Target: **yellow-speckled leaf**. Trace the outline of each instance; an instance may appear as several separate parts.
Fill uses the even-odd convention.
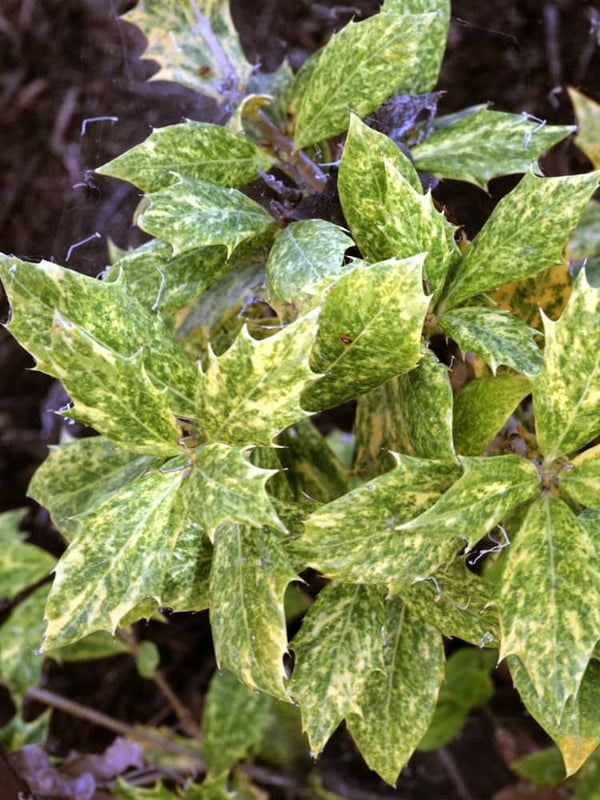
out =
[[[575,230],[569,243],[569,257],[573,260],[580,260],[596,258],[600,257],[600,202],[593,200],[588,203]]]
[[[349,107],[362,117],[375,110],[404,81],[418,69],[421,43],[426,37],[435,18],[433,14],[409,14],[405,15],[382,13],[358,23],[351,22],[332,37],[315,62],[303,89],[296,120],[295,147],[300,148],[342,132],[349,126]]]
[[[499,432],[517,406],[531,391],[530,383],[523,377],[512,374],[504,374],[496,376],[483,376],[467,383],[458,393],[455,398],[454,415],[454,439],[457,450],[461,455],[474,456],[481,455],[485,449]]]
[[[221,246],[225,248],[228,258],[241,243],[258,242],[274,234],[274,220],[266,210],[236,189],[226,188],[205,181],[184,178],[147,196],[149,204],[142,212],[137,221],[138,225],[147,232],[167,242],[172,246],[174,255],[210,246]]]
[[[400,453],[401,449],[396,440],[395,431],[394,413],[397,406],[397,386],[399,378],[397,377],[374,389],[358,398],[353,429],[356,442],[356,450],[353,470],[365,481],[375,477],[393,468],[395,461],[388,451],[392,450]]]
[[[43,585],[37,589],[17,606],[0,628],[0,679],[6,684],[16,705],[20,709],[27,687],[37,685],[40,681],[43,657],[39,653],[44,629],[44,609],[49,590],[49,585]]]
[[[574,142],[585,154],[596,169],[600,168],[600,105],[585,95],[569,87],[568,92],[575,111],[577,123],[579,129]]]
[[[284,683],[285,674],[282,659],[287,650],[287,639],[283,601],[286,586],[297,577],[283,550],[282,534],[266,529],[254,529],[240,524],[221,527],[216,536],[212,570],[210,578],[210,617],[217,662],[231,671],[239,679],[252,688],[289,701],[288,693]]]
[[[385,621],[382,588],[375,586],[362,586],[334,583],[323,589],[303,620],[302,627],[291,643],[296,657],[291,687],[292,694],[299,701],[302,715],[303,729],[307,732],[312,752],[318,755],[340,722],[350,714],[361,712],[360,697],[372,673],[385,668],[383,653],[383,635]]]
[[[543,325],[540,313],[541,310],[552,319],[556,319],[564,308],[571,294],[572,286],[570,264],[559,264],[540,272],[534,276],[506,284],[493,291],[489,296],[494,305],[501,309],[511,312],[523,322],[539,331],[543,331]]]
[[[257,179],[257,169],[267,170],[273,165],[274,159],[254,144],[251,139],[222,126],[201,122],[188,121],[181,124],[155,129],[145,141],[94,171],[100,174],[113,176],[132,183],[147,193],[156,191],[177,181],[178,177],[204,181],[226,187],[240,187]]]
[[[481,230],[470,244],[458,265],[442,304],[445,309],[453,308],[466,299],[506,283],[538,273],[542,269],[565,263],[564,253],[571,233],[599,182],[600,172],[553,178],[541,178],[528,171],[514,190],[500,201]]]
[[[440,684],[444,675],[444,648],[441,634],[433,627],[412,613],[400,599],[391,599],[385,603],[385,628],[384,669],[369,676],[358,701],[359,714],[349,714],[348,723],[349,730],[367,764],[393,786],[401,769],[409,759],[427,729],[435,708]]]
[[[557,481],[561,492],[575,502],[593,510],[600,511],[600,445],[585,451],[571,460],[570,464],[564,465],[557,475]]]
[[[600,604],[598,600],[600,580],[600,530],[595,520],[589,525],[583,525],[563,501],[546,493],[531,504],[506,552],[506,562],[498,597],[498,606],[502,631],[501,658],[511,655],[517,656],[527,671],[535,691],[546,709],[545,714],[560,724],[568,698],[576,697],[589,659],[600,636]]]
[[[47,576],[54,566],[56,559],[46,551],[40,548],[24,542],[21,535],[18,531],[18,525],[24,514],[23,510],[4,512],[0,514],[0,599],[12,599],[24,589]]]
[[[319,330],[310,360],[311,368],[325,375],[302,395],[302,405],[312,411],[339,405],[360,395],[397,374],[409,371],[417,364],[421,355],[421,332],[429,301],[423,291],[422,280],[423,255],[401,260],[393,259],[375,264],[360,264],[339,279],[327,294],[319,320]]]
[[[574,131],[575,126],[556,126],[546,125],[524,115],[493,111],[486,108],[476,111],[437,131],[428,140],[414,147],[413,154],[417,168],[443,178],[467,181],[487,191],[489,180],[498,176],[527,171],[532,165],[537,168],[537,161],[540,155]]]
[[[205,370],[200,377],[197,399],[197,411],[200,428],[207,438],[235,445],[257,444],[270,445],[273,438],[291,424],[307,416],[300,404],[300,396],[305,387],[317,377],[309,367],[309,353],[316,335],[318,308],[269,338],[259,341],[252,338],[244,327],[232,346],[218,358],[211,353]]]
[[[201,526],[193,521],[193,516],[189,508],[189,498],[191,493],[185,490],[182,494],[182,501],[185,505],[183,528],[175,546],[165,577],[161,598],[162,605],[178,612],[201,611],[209,608],[210,603],[209,592],[209,582],[213,551],[213,547]]]
[[[247,62],[230,15],[228,0],[144,0],[126,15],[125,19],[139,27],[149,41],[144,55],[158,62],[161,70],[153,76],[154,80],[176,81],[190,88],[219,99],[228,98],[231,93],[243,90],[252,72],[252,65]]]
[[[571,297],[560,319],[555,322],[544,316],[545,348],[543,368],[532,380],[537,436],[540,449],[549,462],[561,455],[572,453],[591,441],[600,431],[600,290],[591,288],[583,271],[576,280]]]

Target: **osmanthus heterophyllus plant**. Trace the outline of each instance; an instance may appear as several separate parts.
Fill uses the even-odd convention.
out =
[[[600,432],[599,295],[581,272],[572,289],[558,279],[569,238],[599,182],[599,173],[543,178],[536,165],[539,155],[574,130],[479,107],[436,119],[436,82],[451,10],[444,0],[390,0],[375,17],[346,25],[294,75],[285,65],[270,76],[254,69],[245,60],[225,3],[146,0],[127,16],[148,36],[148,55],[162,65],[159,75],[215,96],[232,115],[225,127],[192,121],[153,131],[146,141],[98,170],[136,184],[146,195],[135,219],[155,239],[121,254],[100,281],[52,264],[1,257],[0,275],[11,304],[10,331],[37,360],[37,368],[60,379],[73,401],[66,415],[91,426],[101,435],[55,447],[31,483],[30,495],[47,507],[70,545],[58,563],[45,608],[44,653],[149,616],[161,606],[181,611],[209,609],[217,660],[249,688],[299,705],[311,748],[317,754],[343,719],[369,765],[391,783],[427,730],[444,675],[443,635],[499,649],[527,706],[561,748],[568,773],[575,771],[600,741],[598,639],[600,453],[592,445]],[[463,241],[427,189],[432,176],[468,181],[484,189],[493,176],[525,172],[471,242]],[[328,578],[291,642],[287,639],[284,594],[309,566]],[[352,454],[317,431],[309,416],[358,399]],[[448,367],[435,355],[444,336],[474,355],[471,379],[453,388]],[[540,286],[551,275],[538,299],[557,319],[544,316],[544,338],[523,313],[523,287]],[[489,580],[467,568],[481,553],[464,555],[479,543],[500,553]],[[514,412],[521,454],[490,443]],[[259,204],[250,186],[259,177],[274,192],[270,203]],[[334,223],[338,195],[347,228]],[[530,394],[533,398],[534,417],[519,404]],[[293,669],[283,662],[289,647],[294,653]]]

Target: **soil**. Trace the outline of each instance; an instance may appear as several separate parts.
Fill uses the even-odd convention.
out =
[[[140,244],[145,236],[130,221],[140,195],[130,185],[91,174],[90,170],[146,138],[151,128],[191,119],[219,122],[219,112],[213,101],[177,85],[149,80],[156,66],[140,59],[145,40],[133,27],[119,22],[117,16],[133,4],[116,0],[3,0],[0,18],[0,251],[31,260],[48,259],[97,276],[106,265],[109,240],[123,247]],[[550,123],[572,124],[574,116],[564,87],[573,85],[600,101],[600,15],[595,2],[582,0],[491,0],[487,3],[453,0],[450,36],[439,88],[445,92],[438,107],[442,114],[487,101],[500,110],[528,113]],[[383,797],[456,800],[552,796],[523,792],[506,762],[548,741],[521,707],[503,668],[496,673],[497,693],[490,705],[472,714],[460,735],[440,753],[418,753],[403,771],[396,790],[390,789],[365,767],[346,732],[339,730],[319,762],[324,786],[348,799]],[[65,398],[50,378],[30,370],[31,360],[3,329],[0,334],[0,511],[27,506],[30,510],[23,526],[33,540],[58,555],[64,545],[45,513],[25,497],[28,481],[58,435],[60,423],[46,410],[59,408]],[[372,14],[379,4],[373,0],[357,0],[347,7],[330,0],[232,0],[232,13],[249,58],[274,70],[285,54],[295,67],[350,18]],[[127,722],[173,722],[152,683],[139,678],[130,659],[122,657],[89,665],[48,665],[43,686]],[[176,615],[169,626],[154,624],[143,633],[157,642],[167,678],[198,717],[214,661],[207,617],[202,615]],[[508,178],[492,181],[489,194],[449,180],[436,188],[436,196],[472,235],[515,180]],[[48,751],[64,755],[70,750],[99,752],[113,737],[100,727],[55,712]],[[589,170],[586,159],[567,140],[542,162],[547,175]],[[294,782],[285,789],[270,788],[271,797],[295,798]],[[9,698],[0,696],[1,725],[13,713]],[[29,703],[28,714],[35,715],[42,707]]]

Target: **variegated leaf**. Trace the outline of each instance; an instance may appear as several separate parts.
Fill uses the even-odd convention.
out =
[[[600,511],[600,444],[573,458],[559,470],[556,478],[561,492],[573,501],[593,510]]]
[[[22,536],[18,531],[18,525],[24,514],[23,510],[0,512],[0,599],[12,599],[24,589],[46,577],[55,565],[56,559],[46,551],[23,541]]]
[[[467,383],[456,395],[454,410],[454,439],[458,453],[468,456],[479,456],[499,432],[517,406],[531,391],[530,383],[519,375],[503,374],[498,376],[483,376]]]
[[[166,387],[170,406],[174,413],[185,416],[193,414],[197,372],[194,363],[183,353],[160,318],[148,310],[129,293],[123,281],[104,283],[46,261],[34,264],[0,254],[0,276],[12,307],[10,332],[37,359],[48,364],[56,309],[61,316],[82,329],[101,346],[123,357],[129,357],[140,351],[144,354],[144,368],[158,387]]]
[[[319,330],[310,360],[311,368],[325,375],[302,395],[302,405],[312,411],[335,406],[352,399],[399,373],[406,372],[416,366],[421,354],[421,332],[429,301],[422,288],[422,268],[424,259],[422,255],[401,260],[392,259],[372,265],[360,264],[339,279],[327,294],[319,320]]]
[[[204,435],[208,438],[234,445],[259,444],[270,445],[273,438],[291,424],[307,416],[300,404],[300,396],[305,387],[317,377],[309,367],[309,352],[315,338],[318,313],[316,309],[269,338],[259,341],[253,340],[245,327],[230,348],[219,359],[211,353],[206,369],[200,377],[197,399],[198,422]]]
[[[553,708],[548,706],[544,698],[539,696],[520,660],[514,656],[509,658],[509,665],[514,684],[529,712],[557,744],[563,757],[567,776],[571,775],[577,771],[600,743],[600,663],[594,660],[589,662],[577,695],[569,698],[565,705],[560,722],[556,721]]]
[[[208,246],[223,246],[229,258],[235,249],[243,243],[257,243],[274,234],[275,223],[270,214],[257,203],[235,189],[230,189],[200,180],[183,179],[149,195],[148,203],[137,220],[139,227],[172,245],[174,256]]]
[[[559,264],[529,277],[506,284],[490,293],[489,298],[495,307],[508,311],[523,322],[542,333],[543,327],[541,316],[541,310],[552,319],[556,319],[564,308],[571,294],[572,288],[571,268],[569,264]]]
[[[487,191],[489,180],[498,176],[527,171],[532,165],[538,169],[537,161],[540,155],[574,131],[575,126],[558,126],[546,125],[523,114],[512,114],[483,108],[458,120],[436,132],[426,141],[416,146],[413,153],[417,168],[443,178],[467,181]]]
[[[572,88],[568,88],[568,92],[575,111],[578,130],[575,143],[585,154],[596,169],[600,168],[600,104]]]
[[[373,672],[384,669],[382,630],[385,624],[382,587],[349,585],[340,582],[331,584],[322,590],[304,618],[302,627],[291,643],[296,658],[291,686],[292,695],[299,701],[302,715],[303,729],[307,732],[312,752],[318,755],[341,721],[351,713],[361,713],[360,696]]]
[[[344,264],[344,252],[353,245],[352,239],[338,226],[322,219],[308,219],[294,222],[278,234],[270,251],[266,267],[267,287],[270,295],[285,302],[292,302],[305,299],[315,294],[324,280],[332,281],[350,268]]]
[[[192,89],[219,99],[243,90],[252,72],[252,66],[246,59],[230,15],[228,0],[145,0],[126,15],[125,19],[141,29],[148,41],[144,55],[158,62],[161,70],[153,76],[154,80],[176,81]]]
[[[434,504],[452,484],[460,473],[455,463],[412,458],[408,456],[395,455],[397,465],[392,471],[378,477],[323,507],[308,517],[304,534],[297,543],[305,558],[305,562],[329,577],[357,583],[392,584],[402,580],[406,583],[420,576],[424,568],[426,576],[446,559],[448,550],[457,550],[456,542],[446,533],[441,537],[415,537],[397,532],[398,525],[409,521]]]
[[[544,315],[545,348],[543,369],[532,379],[532,385],[536,419],[536,431],[539,445],[548,462],[562,455],[573,453],[592,440],[600,431],[600,290],[590,287],[585,274],[581,272],[575,283],[571,297],[560,319],[555,323]]]
[[[10,691],[16,706],[19,710],[28,688],[40,683],[43,657],[39,652],[44,628],[44,610],[50,586],[44,585],[37,589],[13,609],[9,617],[0,628],[0,678]]]
[[[58,563],[46,610],[47,627],[43,647],[45,651],[71,643],[96,630],[113,632],[127,612],[149,598],[157,608],[160,604],[163,584],[172,553],[183,526],[183,504],[179,502],[180,488],[186,474],[184,469],[168,472],[157,469],[144,474],[107,498],[104,502],[79,516],[80,531]],[[184,459],[173,459],[164,469],[171,469]]]
[[[367,481],[393,468],[395,461],[389,450],[399,451],[402,449],[397,445],[395,434],[394,412],[397,405],[397,389],[399,378],[397,377],[359,397],[356,408],[353,430],[356,442],[356,451],[353,468],[357,475]]]
[[[284,683],[285,673],[282,659],[287,650],[287,639],[283,600],[286,586],[297,577],[284,552],[281,534],[268,529],[258,529],[236,524],[221,527],[216,536],[210,580],[210,618],[217,662],[250,687],[289,702],[289,695]]]
[[[439,324],[445,334],[454,339],[460,347],[463,353],[470,351],[481,357],[495,374],[498,366],[504,364],[526,375],[532,375],[538,372],[542,364],[542,355],[533,337],[539,332],[525,325],[521,320],[502,310],[478,307],[467,307],[457,309],[439,317]]]
[[[191,493],[187,487],[180,495],[180,500],[185,506],[182,530],[178,538],[165,574],[165,578],[161,596],[161,604],[178,612],[195,612],[208,609],[210,604],[209,591],[209,581],[212,562],[213,548],[202,527],[195,522],[189,506]]]
[[[592,200],[586,207],[573,234],[569,243],[568,254],[571,261],[576,263],[572,264],[574,273],[584,265],[589,282],[596,287],[600,285],[600,202]]]
[[[295,137],[295,148],[299,149],[347,130],[349,122],[348,108],[352,108],[361,117],[373,112],[404,81],[418,68],[421,42],[425,39],[435,18],[433,14],[404,15],[382,13],[357,23],[351,22],[331,38],[315,62],[303,90],[296,118]],[[338,76],[336,80],[331,79],[332,75]]]
[[[435,709],[439,688],[444,676],[444,648],[441,634],[433,627],[418,617],[399,599],[390,599],[385,604],[384,669],[369,676],[358,701],[359,712],[350,714],[348,718],[349,730],[367,764],[390,784],[394,785],[401,769],[409,759],[427,729]]]
[[[220,186],[237,188],[257,179],[257,169],[267,170],[274,164],[274,159],[258,147],[247,137],[222,126],[202,122],[188,121],[181,124],[154,129],[146,140],[96,170],[98,174],[107,175],[131,182],[146,193],[154,192],[183,178],[205,181]]]
[[[587,665],[600,635],[600,606],[598,602],[600,579],[600,530],[596,521],[588,525],[582,524],[564,502],[545,492],[530,506],[514,536],[506,555],[506,563],[498,596],[498,606],[502,631],[501,658],[511,655],[517,656],[527,671],[535,691],[545,706],[545,714],[557,724],[561,722],[568,699],[576,697]]]
[[[500,201],[483,227],[468,247],[458,266],[441,305],[443,311],[453,308],[466,299],[506,283],[535,274],[542,270],[565,262],[564,253],[571,230],[575,227],[586,205],[598,184],[600,173],[550,178],[541,178],[528,171],[514,190]]]

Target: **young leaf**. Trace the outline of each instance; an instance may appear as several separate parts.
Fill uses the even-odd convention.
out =
[[[225,247],[228,259],[238,245],[252,241],[257,242],[274,232],[274,220],[266,210],[236,189],[229,189],[203,181],[184,178],[148,196],[149,206],[144,209],[137,221],[140,228],[172,245],[174,256],[199,248],[219,245]]]
[[[25,512],[22,510],[4,512],[0,514],[0,599],[11,599],[15,597],[24,589],[47,576],[54,566],[56,559],[45,550],[22,541],[22,536],[18,531],[18,525]]]
[[[540,155],[574,131],[574,126],[548,126],[524,115],[492,111],[484,108],[466,116],[436,132],[428,139],[414,148],[413,154],[417,168],[443,178],[467,181],[487,191],[489,180],[498,176],[527,171],[531,167],[538,168],[537,161]]]
[[[310,219],[294,222],[278,234],[270,251],[266,268],[268,292],[274,297],[285,302],[292,302],[308,298],[316,293],[319,286],[324,279],[332,280],[350,269],[343,262],[344,252],[353,245],[352,239],[338,226],[321,219]]]
[[[287,639],[283,600],[286,587],[296,576],[282,549],[281,535],[269,529],[254,529],[238,524],[221,527],[216,536],[210,582],[210,617],[216,656],[218,664],[232,671],[236,677],[250,687],[286,701],[290,699],[283,681],[285,675],[282,659],[287,650]]]
[[[571,460],[569,465],[565,465],[557,474],[557,481],[561,492],[569,498],[582,505],[593,510],[600,511],[600,444],[582,453]]]
[[[49,585],[42,585],[14,608],[9,617],[0,628],[0,678],[10,691],[13,700],[19,710],[28,687],[36,685],[40,683],[43,658],[39,651],[44,629],[44,610],[49,590]]]
[[[334,582],[323,589],[305,617],[301,628],[291,644],[296,656],[291,688],[292,694],[299,701],[302,713],[303,729],[307,732],[312,752],[318,755],[340,722],[351,713],[361,713],[360,696],[373,672],[384,669],[382,632],[385,620],[381,587],[349,585]]]
[[[319,330],[310,361],[312,370],[326,374],[303,394],[302,406],[313,411],[334,406],[352,399],[397,374],[408,371],[416,365],[421,354],[421,333],[429,299],[423,292],[421,275],[424,257],[420,255],[402,260],[394,259],[371,265],[359,265],[340,278],[327,294],[319,320]]]
[[[274,164],[274,159],[245,136],[234,132],[225,127],[203,122],[188,121],[184,123],[153,130],[146,140],[96,170],[99,174],[112,176],[132,183],[146,193],[155,192],[183,178],[203,181],[225,187],[237,188],[253,181],[257,176],[257,169],[267,170]]]
[[[472,456],[480,456],[501,429],[517,406],[531,391],[530,383],[519,375],[504,374],[497,376],[483,376],[467,383],[458,393],[455,398],[454,415],[454,439],[457,451],[463,455]]]
[[[295,148],[299,149],[342,132],[348,128],[350,107],[362,118],[377,108],[403,81],[407,80],[417,66],[420,55],[420,46],[435,18],[433,14],[404,15],[381,13],[358,23],[351,22],[331,38],[310,71],[298,108],[295,133]],[[338,76],[336,80],[331,79],[332,75]]]
[[[559,786],[565,779],[564,763],[559,750],[552,746],[528,754],[510,763],[510,769],[522,778],[536,786]],[[586,800],[590,800],[589,795]]]
[[[233,674],[226,670],[214,673],[206,698],[202,720],[203,744],[202,750],[209,770],[213,775],[219,775],[228,770],[244,757],[248,750],[258,742],[268,721],[272,700],[268,696],[257,693],[238,681]]]
[[[555,323],[544,315],[545,349],[543,368],[532,380],[537,436],[540,449],[549,462],[561,455],[575,452],[594,438],[600,431],[600,290],[590,287],[584,272],[580,273],[574,285],[572,295],[560,319]]]
[[[454,339],[464,353],[471,351],[483,359],[495,374],[498,366],[504,364],[526,375],[532,375],[538,372],[542,364],[542,355],[534,340],[538,331],[525,325],[521,320],[504,311],[488,308],[469,307],[457,309],[439,317],[439,324],[445,334]]]
[[[521,180],[515,189],[501,200],[481,230],[470,244],[460,262],[454,278],[441,304],[444,310],[454,308],[464,300],[508,282],[523,278],[555,265],[565,263],[564,253],[571,230],[576,227],[579,218],[598,184],[600,172],[553,178],[539,178],[529,171]]]
[[[219,358],[210,352],[207,368],[200,376],[197,399],[197,413],[200,427],[206,438],[234,445],[260,444],[270,445],[273,438],[291,424],[307,416],[300,404],[300,396],[305,387],[317,377],[309,368],[308,355],[316,334],[316,321],[320,310],[316,309],[269,338],[259,341],[252,338],[244,327],[232,346]]]
[[[562,500],[545,493],[532,503],[522,521],[507,554],[498,600],[502,631],[501,658],[511,655],[517,656],[528,674],[534,689],[546,709],[545,714],[559,724],[564,715],[567,699],[576,697],[589,660],[600,635],[600,607],[597,601],[600,576],[600,540],[597,525],[584,526]]]
[[[438,691],[444,675],[444,654],[442,638],[437,630],[415,615],[398,598],[385,602],[385,630],[384,667],[382,671],[371,673],[358,700],[359,712],[350,714],[347,721],[350,732],[368,765],[393,786],[400,770],[409,759],[428,727],[435,708]]]
[[[574,142],[585,154],[596,169],[600,169],[600,105],[581,93],[570,87],[568,92],[575,111],[578,128],[578,132]]]
[[[188,479],[187,490],[191,514],[204,529],[212,542],[218,526],[239,523],[260,527],[264,525],[283,528],[265,488],[266,481],[277,471],[258,468],[246,460],[246,447],[232,447],[218,443],[208,443],[199,447]]]

